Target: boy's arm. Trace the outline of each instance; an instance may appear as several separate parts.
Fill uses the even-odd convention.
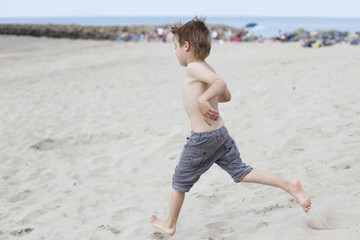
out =
[[[227,87],[225,91],[222,95],[219,96],[218,101],[221,102],[229,102],[231,99],[231,94],[229,90],[228,89]]]
[[[211,127],[211,123],[207,120],[209,119],[215,121],[217,121],[219,116],[219,112],[212,107],[209,102],[212,98],[218,97],[218,101],[221,102],[225,102],[230,100],[230,93],[227,88],[225,82],[221,79],[216,79],[210,86],[198,99],[198,102],[201,114],[202,114],[205,121]]]
[[[221,98],[223,97],[225,98],[227,87],[225,81],[219,78],[218,78],[212,83],[210,83],[210,87],[199,97],[198,101],[209,101],[214,98],[217,97]]]

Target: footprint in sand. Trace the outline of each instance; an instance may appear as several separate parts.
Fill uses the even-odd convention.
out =
[[[351,228],[357,226],[360,221],[360,216],[354,213],[337,210],[332,209],[324,210],[317,208],[313,203],[312,208],[307,215],[307,225],[311,228],[315,230],[325,230],[346,229]]]
[[[332,228],[327,221],[327,219],[324,213],[322,213],[320,214],[317,210],[312,207],[311,211],[308,212],[307,217],[307,225],[311,228],[317,230],[331,230]]]
[[[9,197],[8,200],[13,203],[24,200],[25,199],[31,194],[31,190],[26,190],[21,192],[20,192]]]
[[[95,144],[106,144],[108,143],[126,138],[128,135],[124,133],[114,134],[107,134],[103,133],[105,134],[84,134],[76,136],[71,137],[59,138],[49,138],[42,140],[31,146],[30,147],[30,148],[41,151],[46,151],[59,149],[72,146],[86,145]]]
[[[31,228],[25,228],[27,229],[22,229],[16,230],[9,232],[10,235],[18,237],[21,237],[32,232],[35,229]]]

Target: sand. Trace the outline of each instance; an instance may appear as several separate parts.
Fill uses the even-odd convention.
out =
[[[181,240],[216,239],[287,239],[337,239],[360,240],[360,80],[360,48],[346,44],[317,49],[303,49],[296,43],[235,43],[215,44],[208,61],[226,81],[232,93],[232,101],[219,107],[228,129],[238,144],[244,162],[256,168],[270,171],[283,177],[299,179],[312,198],[312,209],[307,215],[291,196],[279,189],[255,184],[235,184],[227,173],[214,165],[200,180],[186,196],[175,236],[169,237],[155,230],[149,222],[151,214],[166,217],[171,189],[172,174],[190,130],[188,118],[182,108],[181,89],[185,69],[179,66],[174,53],[174,45],[158,42],[123,43],[106,41],[53,39],[9,36],[0,36],[0,239],[77,239],[177,239]]]

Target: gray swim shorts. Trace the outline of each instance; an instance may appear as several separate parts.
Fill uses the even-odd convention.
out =
[[[206,172],[214,163],[218,164],[221,168],[228,172],[236,183],[241,181],[242,178],[252,170],[252,167],[242,162],[240,155],[235,142],[228,132],[225,126],[221,128],[210,132],[198,133],[191,132],[191,136],[188,138],[173,176],[173,181],[172,185],[174,189],[184,192],[188,192],[191,188],[198,180],[202,174]]]

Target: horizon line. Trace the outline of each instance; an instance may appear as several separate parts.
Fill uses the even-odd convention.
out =
[[[216,17],[229,18],[233,17],[246,18],[253,18],[251,17],[258,18],[325,18],[331,18],[352,19],[360,19],[360,16],[354,17],[356,16],[277,16],[273,15],[269,16],[249,15],[233,15],[229,16],[219,15],[202,15],[198,14],[200,15],[175,15],[177,16],[171,15],[100,15],[68,16],[14,16],[0,16],[0,19],[9,18],[7,19],[18,18],[93,18],[97,17],[101,18],[122,17],[170,17],[174,18],[179,17],[188,17],[192,18],[196,16],[209,17]]]

